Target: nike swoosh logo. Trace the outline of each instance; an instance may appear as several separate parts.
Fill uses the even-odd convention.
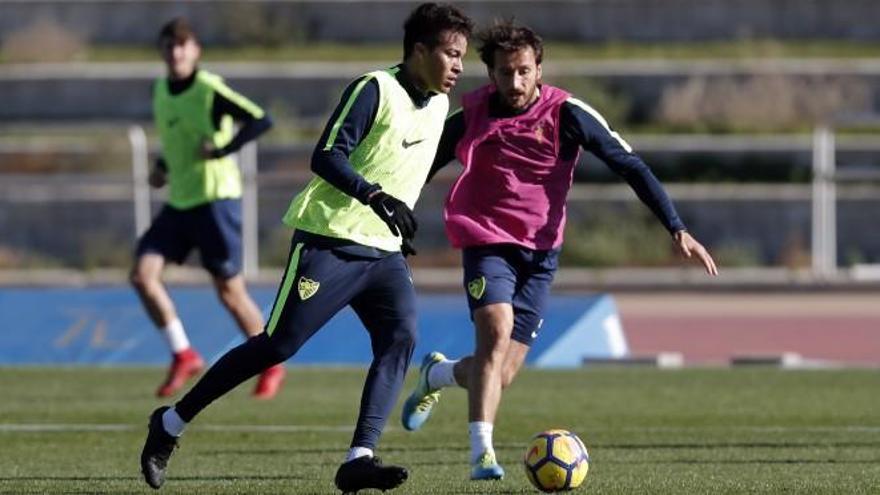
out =
[[[382,207],[385,213],[388,217],[392,217],[394,216],[394,212],[393,210],[389,210],[387,206],[383,203],[382,202]]]
[[[404,149],[408,149],[410,147],[418,144],[424,141],[426,139],[420,139],[415,141],[409,142],[404,138],[402,142],[402,146]]]

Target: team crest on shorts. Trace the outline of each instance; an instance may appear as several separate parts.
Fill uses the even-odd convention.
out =
[[[309,279],[305,277],[300,277],[298,284],[298,290],[301,300],[305,300],[311,297],[318,291],[320,284],[319,282]]]
[[[467,284],[467,288],[469,293],[474,300],[479,300],[483,295],[485,291],[486,287],[486,280],[484,276],[481,276],[472,280]]]

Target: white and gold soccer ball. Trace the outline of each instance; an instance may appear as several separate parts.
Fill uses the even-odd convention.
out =
[[[589,468],[589,454],[583,442],[574,434],[566,430],[558,429],[543,431],[533,437],[524,456],[524,465],[527,476],[531,483],[539,490],[546,492],[555,492],[571,490],[577,488],[585,481]]]

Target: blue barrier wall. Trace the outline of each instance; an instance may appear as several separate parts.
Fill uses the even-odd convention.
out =
[[[164,342],[147,318],[134,292],[127,287],[90,287],[86,288],[38,288],[0,289],[0,365],[76,365],[167,364],[168,352]],[[609,357],[620,352],[619,342],[605,338],[602,323],[610,316],[616,319],[616,309],[609,295],[585,295],[581,296],[558,296],[551,298],[542,329],[527,362],[539,366],[579,366],[584,355]],[[171,292],[192,343],[201,353],[212,361],[242,341],[242,336],[209,287],[172,287]],[[419,297],[419,340],[413,360],[432,350],[439,350],[452,358],[468,354],[473,350],[473,333],[465,300],[463,295],[423,295]],[[371,356],[368,336],[354,313],[348,308],[337,315],[290,360],[292,364],[328,365],[339,364],[352,365],[369,363]],[[251,293],[259,305],[268,311],[275,294],[275,288],[253,286]]]

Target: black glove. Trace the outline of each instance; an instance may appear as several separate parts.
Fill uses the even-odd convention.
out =
[[[370,207],[386,224],[394,235],[403,237],[405,239],[412,239],[417,229],[417,221],[411,209],[403,202],[396,198],[385,193],[380,190],[374,194],[368,201]]]
[[[405,257],[412,255],[417,255],[417,252],[412,243],[412,240],[408,238],[404,238],[401,247],[401,254]]]

